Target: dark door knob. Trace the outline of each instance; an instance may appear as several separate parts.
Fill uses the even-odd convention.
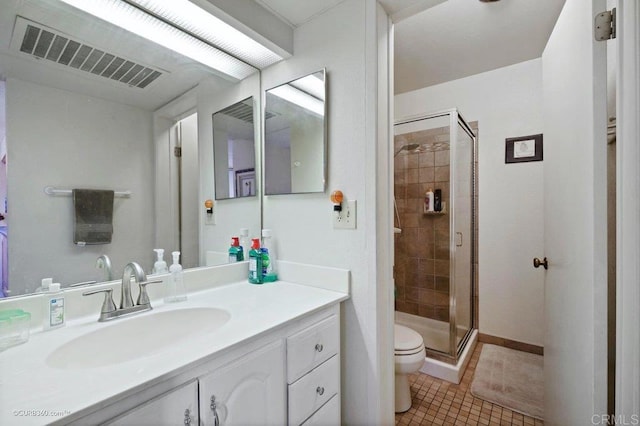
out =
[[[544,257],[542,261],[538,258],[537,257],[533,259],[533,264],[535,268],[538,268],[543,265],[544,269],[548,269],[548,262],[546,257]]]

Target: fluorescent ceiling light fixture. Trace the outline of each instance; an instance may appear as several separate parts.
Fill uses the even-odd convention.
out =
[[[323,101],[325,100],[325,87],[323,79],[318,76],[322,75],[323,77],[323,73],[315,73],[296,80],[290,83],[293,86]]]
[[[285,100],[308,110],[320,116],[324,116],[324,102],[288,84],[286,84],[275,88],[271,89],[266,93],[275,95]]]
[[[124,0],[144,9],[166,21],[240,59],[258,68],[264,68],[283,59],[282,57],[207,11],[188,0]]]
[[[144,38],[167,48],[220,72],[225,76],[229,76],[241,80],[254,73],[256,69],[252,66],[202,41],[123,1],[119,0],[60,0],[63,2]]]

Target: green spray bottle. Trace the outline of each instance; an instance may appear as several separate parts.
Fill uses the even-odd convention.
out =
[[[254,238],[252,241],[251,249],[249,252],[249,270],[248,279],[249,283],[256,284],[263,284],[263,255],[260,248],[260,239]]]
[[[228,251],[228,263],[233,263],[244,260],[242,252],[240,250],[239,242],[239,238],[237,237],[232,237],[231,244],[231,245]]]

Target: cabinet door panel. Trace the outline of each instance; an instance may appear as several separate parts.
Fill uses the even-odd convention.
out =
[[[127,426],[132,425],[141,426],[146,425],[153,426],[172,425],[170,426],[190,424],[195,426],[199,424],[198,411],[198,384],[195,380],[185,385],[157,397],[127,412],[106,424],[113,426]]]
[[[199,381],[200,389],[200,413],[204,425],[215,425],[215,413],[217,413],[219,425],[280,425],[286,423],[286,394],[284,364],[284,350],[282,341],[277,341],[216,370],[211,374],[201,377]],[[215,411],[210,407],[215,403]]]

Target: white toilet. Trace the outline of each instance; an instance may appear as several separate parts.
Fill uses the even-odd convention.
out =
[[[398,413],[408,411],[411,407],[411,399],[410,386],[408,380],[408,375],[417,372],[423,364],[425,360],[425,348],[422,336],[415,331],[407,327],[401,325],[395,324],[395,412]]]

